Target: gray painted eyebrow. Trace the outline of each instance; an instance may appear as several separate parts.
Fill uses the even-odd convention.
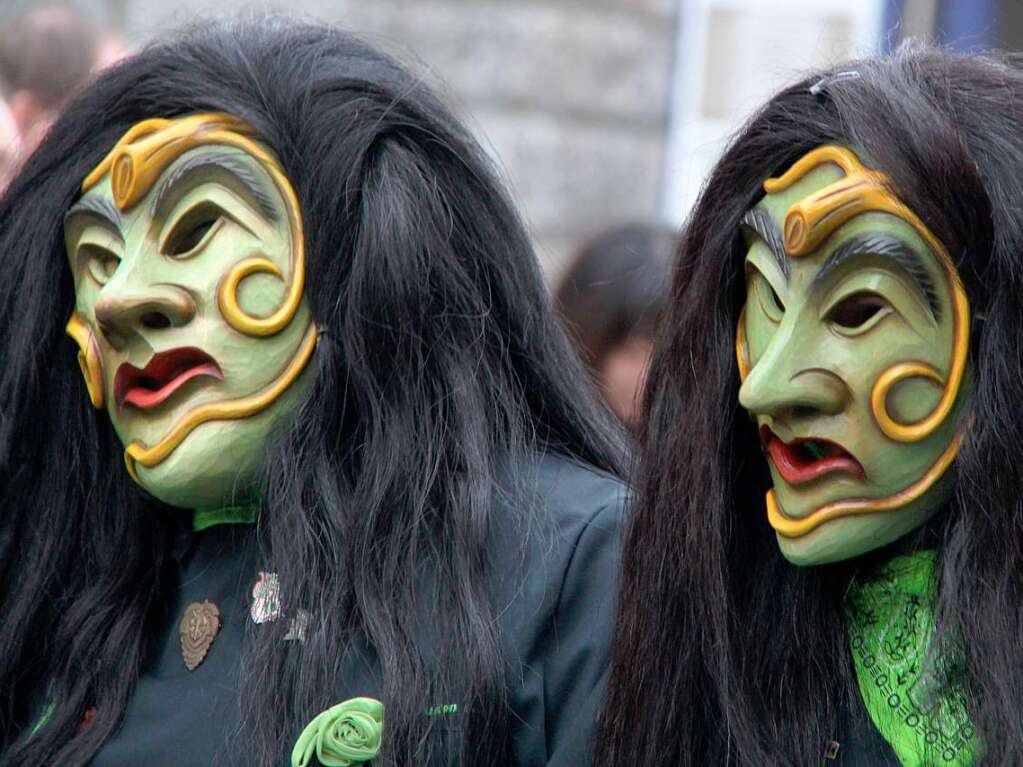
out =
[[[941,312],[934,284],[918,254],[906,244],[892,236],[879,234],[864,234],[853,238],[836,248],[815,277],[812,288],[816,288],[826,279],[828,275],[852,258],[865,255],[872,255],[892,260],[906,272],[925,299],[935,319],[940,320]]]
[[[103,197],[86,197],[76,202],[69,208],[64,217],[65,225],[73,216],[86,214],[98,217],[110,226],[119,232],[123,231],[123,220],[119,210],[115,207],[111,201]]]
[[[233,176],[257,202],[265,218],[271,221],[277,221],[278,214],[271,198],[266,192],[261,181],[246,164],[233,155],[222,153],[190,158],[179,165],[165,182],[154,199],[150,211],[150,217],[154,218],[178,185],[193,174],[211,167],[219,168]]]
[[[784,277],[788,282],[790,274],[790,265],[781,232],[768,212],[761,207],[757,206],[747,211],[740,222],[757,234],[767,245],[775,259]]]

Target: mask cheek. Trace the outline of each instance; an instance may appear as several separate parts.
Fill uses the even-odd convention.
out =
[[[888,413],[897,423],[914,423],[922,420],[935,410],[941,399],[942,387],[930,379],[918,377],[901,380],[889,391],[886,404]]]
[[[98,344],[93,328],[75,311],[66,326],[66,333],[73,338],[79,347],[78,362],[86,384],[91,403],[96,409],[103,409],[105,402],[103,385],[104,373]]]

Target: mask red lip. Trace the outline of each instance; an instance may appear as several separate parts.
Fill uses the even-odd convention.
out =
[[[128,363],[120,365],[114,378],[114,395],[118,407],[129,405],[143,410],[155,407],[162,403],[189,380],[204,376],[223,381],[223,375],[215,360],[200,349],[192,347],[184,347],[161,352],[153,356],[144,368],[140,369]]]
[[[795,486],[807,483],[827,474],[841,472],[850,474],[861,480],[865,480],[865,472],[860,462],[840,445],[829,440],[817,438],[797,438],[788,443],[784,442],[766,426],[762,426],[760,430],[761,441],[766,452],[782,477],[789,484]]]

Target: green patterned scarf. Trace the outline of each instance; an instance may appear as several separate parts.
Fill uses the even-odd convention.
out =
[[[924,551],[895,558],[885,565],[873,580],[855,583],[847,593],[844,604],[849,641],[861,694],[872,721],[895,752],[904,767],[968,767],[974,763],[976,743],[960,686],[946,681],[957,676],[953,653],[927,654],[934,627],[932,613],[935,551]]]

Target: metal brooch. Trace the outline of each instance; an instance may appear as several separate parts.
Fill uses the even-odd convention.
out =
[[[181,647],[185,665],[188,670],[192,671],[203,662],[220,628],[220,613],[218,608],[212,601],[190,603],[186,609],[180,625]]]

